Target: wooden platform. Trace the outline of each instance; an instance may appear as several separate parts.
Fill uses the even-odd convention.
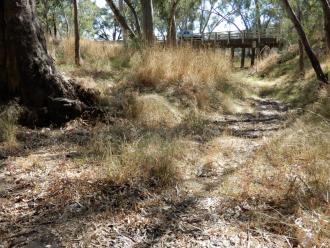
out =
[[[218,32],[199,34],[194,34],[189,37],[178,37],[179,44],[190,44],[194,46],[201,47],[207,47],[230,48],[262,48],[266,46],[271,48],[275,47],[279,47],[282,45],[281,36],[280,32],[275,29],[268,29],[260,33],[251,31],[232,32],[234,31],[222,32]]]
[[[190,45],[196,48],[231,48],[231,58],[234,62],[235,50],[237,48],[241,49],[241,67],[244,68],[245,62],[246,50],[250,49],[251,66],[253,66],[258,52],[263,53],[265,47],[274,48],[280,48],[283,43],[281,32],[277,29],[273,28],[270,28],[261,32],[249,31],[240,31],[216,32],[200,34],[193,34],[185,36],[178,37],[178,45],[181,46],[186,45]],[[158,42],[166,43],[166,40],[158,39]]]

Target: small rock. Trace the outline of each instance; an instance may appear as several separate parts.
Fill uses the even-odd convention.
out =
[[[81,212],[85,210],[87,208],[81,204],[77,202],[74,203],[70,205],[69,206],[70,211],[75,212]]]

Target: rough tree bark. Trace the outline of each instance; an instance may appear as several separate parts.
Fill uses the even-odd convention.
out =
[[[177,8],[178,4],[180,0],[173,0],[171,6],[167,22],[167,45],[170,46],[176,46],[177,44],[176,28],[175,15]]]
[[[142,11],[143,15],[143,34],[144,42],[149,46],[153,44],[154,40],[154,29],[153,10],[153,4],[152,0],[141,0]]]
[[[324,25],[325,35],[328,52],[330,52],[330,2],[327,0],[320,0],[323,10],[324,21]]]
[[[128,36],[133,39],[137,38],[135,33],[134,32],[129,26],[125,18],[120,12],[120,11],[114,3],[113,0],[106,0],[110,7],[112,11],[115,16],[116,19],[120,25],[124,32],[127,32]]]
[[[74,14],[74,23],[75,41],[75,64],[78,66],[80,66],[81,62],[80,49],[80,33],[79,26],[78,11],[78,7],[77,0],[73,0]]]
[[[80,115],[96,101],[96,92],[85,90],[72,81],[64,79],[57,71],[54,65],[52,58],[47,54],[45,38],[36,16],[34,0],[2,0],[0,3],[0,101],[5,102],[13,98],[19,98],[21,104],[25,105],[29,110],[31,119],[37,125],[60,124],[65,122]]]
[[[282,0],[283,5],[289,17],[294,25],[297,32],[304,46],[306,54],[307,54],[315,72],[318,80],[319,80],[324,83],[328,83],[328,78],[326,74],[323,71],[319,62],[319,61],[316,56],[311,47],[303,28],[294,12],[291,7],[290,3],[286,0]]]

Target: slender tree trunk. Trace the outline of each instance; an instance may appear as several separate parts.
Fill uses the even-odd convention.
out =
[[[75,64],[78,66],[80,66],[81,62],[80,49],[80,33],[79,26],[78,11],[78,7],[77,0],[73,0],[74,14],[74,23],[75,41]]]
[[[329,0],[320,0],[323,10],[324,22],[324,26],[326,42],[327,48],[329,53],[330,51],[330,4]]]
[[[142,11],[143,15],[143,30],[144,42],[149,46],[153,44],[154,40],[154,30],[153,11],[153,4],[152,0],[141,0]]]
[[[141,27],[139,19],[136,11],[131,1],[129,0],[124,0],[124,1],[127,5],[131,11],[133,15],[135,22],[137,35],[140,37],[142,36]]]
[[[123,35],[123,41],[126,47],[128,45],[127,40],[127,32],[128,31],[124,30]],[[122,14],[124,11],[124,9],[123,0],[119,0],[119,10]]]
[[[51,58],[47,52],[45,38],[36,16],[34,0],[2,0],[0,3],[0,100],[7,101],[15,97],[20,98],[20,103],[24,105],[33,113],[30,122],[41,125],[53,123],[62,123],[78,116],[87,109],[87,106],[93,104],[96,100],[96,96],[95,92],[89,91],[83,89],[72,81],[64,79],[57,71]]]
[[[56,17],[54,13],[53,14],[53,23],[54,37],[55,41],[58,37],[57,38],[58,34],[57,36],[58,33],[57,30],[57,26]]]
[[[258,34],[259,39],[260,39],[261,29],[261,20],[260,5],[259,0],[255,0],[256,16],[256,26]]]
[[[299,49],[299,72],[301,76],[304,76],[305,72],[304,67],[304,47],[302,42],[300,38],[298,41]],[[300,23],[302,22],[302,12],[300,3],[298,0],[297,13],[297,17]]]
[[[113,31],[112,36],[113,41],[116,41],[117,37],[117,26],[115,23]]]
[[[135,33],[134,32],[129,26],[125,18],[121,13],[120,11],[114,3],[113,0],[106,0],[115,16],[116,19],[120,25],[123,30],[123,32],[127,32],[128,36],[132,39],[133,39],[137,38]]]
[[[66,34],[68,38],[70,34],[69,23],[69,22],[66,15],[64,11],[63,10],[63,14],[66,27]]]
[[[297,17],[293,11],[288,1],[289,0],[282,0],[285,10],[293,23],[302,42],[304,46],[306,54],[307,54],[315,72],[318,80],[319,80],[324,83],[328,83],[328,78],[326,74],[323,71],[319,62],[319,61],[316,56],[312,49],[305,33],[302,26],[299,21]]]

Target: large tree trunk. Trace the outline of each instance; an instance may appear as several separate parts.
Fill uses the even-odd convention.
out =
[[[327,0],[320,0],[323,10],[324,21],[324,25],[325,35],[328,52],[330,52],[330,2]]]
[[[77,0],[73,0],[74,14],[74,23],[75,41],[75,64],[78,66],[80,66],[81,62],[80,49],[80,33],[79,26],[78,11],[78,7]]]
[[[305,50],[306,54],[307,54],[316,74],[316,75],[318,79],[319,80],[324,83],[328,83],[328,78],[326,74],[325,75],[317,58],[312,49],[305,33],[302,26],[299,21],[297,17],[293,11],[288,1],[289,0],[282,0],[283,4],[284,7],[289,17],[293,23],[296,29],[302,43],[303,43]]]
[[[177,8],[177,6],[180,0],[173,0],[172,3],[169,14],[167,22],[167,42],[168,46],[176,46],[177,44],[176,28],[175,15]]]
[[[154,41],[154,32],[153,13],[153,4],[152,0],[141,0],[142,9],[143,17],[143,30],[144,40],[147,46],[148,45],[152,45]]]
[[[95,92],[85,90],[71,81],[65,79],[57,72],[52,59],[47,53],[45,39],[39,23],[36,18],[35,7],[35,0],[0,0],[0,99],[3,102],[15,97],[33,113],[35,124],[40,125],[47,125],[51,123],[59,124],[78,116],[84,111],[96,100],[96,96]]]

